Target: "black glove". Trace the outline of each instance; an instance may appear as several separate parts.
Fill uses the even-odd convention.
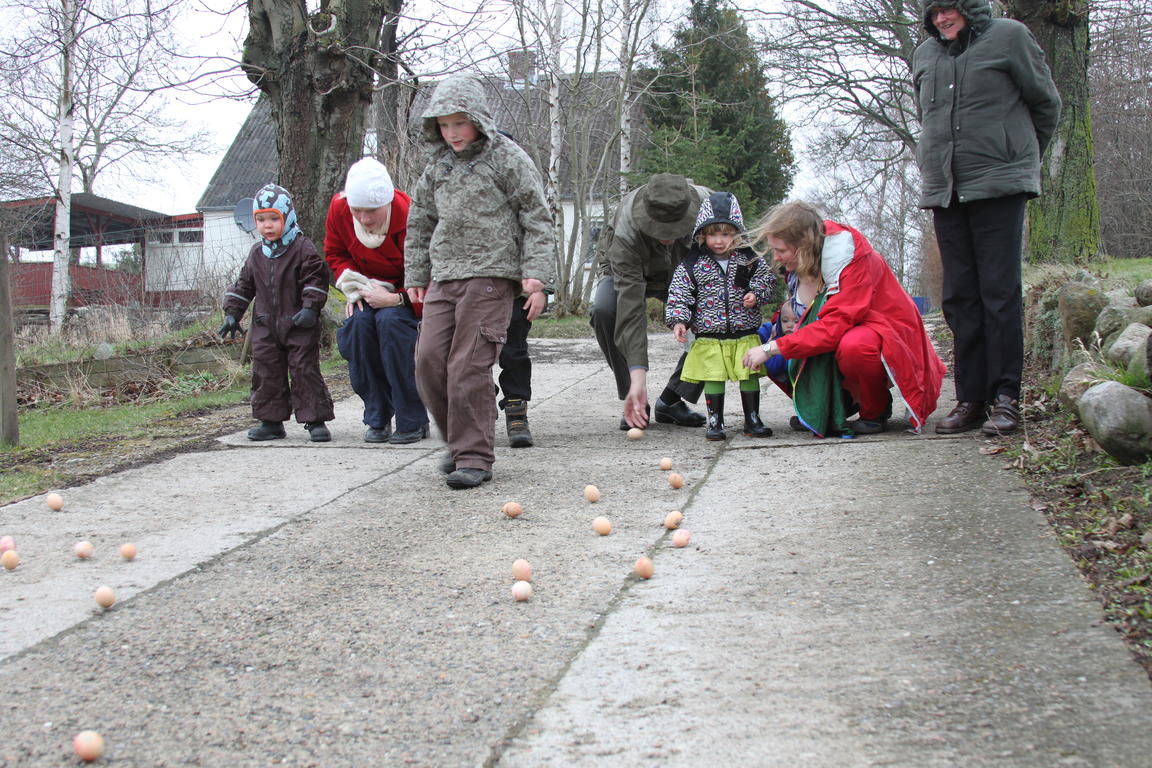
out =
[[[237,334],[244,335],[244,330],[240,327],[238,319],[231,315],[225,315],[223,324],[218,331],[218,335],[225,339],[230,337],[234,339]]]
[[[300,310],[293,316],[292,321],[293,325],[302,328],[313,328],[317,324],[318,314],[314,309],[305,308]]]

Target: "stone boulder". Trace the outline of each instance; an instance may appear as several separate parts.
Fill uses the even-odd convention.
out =
[[[1090,387],[1080,398],[1077,404],[1080,419],[1090,434],[1103,449],[1123,464],[1139,464],[1152,457],[1152,400],[1136,390],[1114,381],[1105,381]]]
[[[1125,308],[1137,307],[1137,302],[1129,289],[1125,288],[1115,288],[1107,291],[1105,294],[1108,300],[1109,305]]]
[[[1138,349],[1142,351],[1152,330],[1149,326],[1138,323],[1132,323],[1125,328],[1105,350],[1105,359],[1121,367],[1127,367]]]
[[[1135,290],[1134,295],[1137,305],[1143,307],[1152,306],[1152,279],[1143,281]]]
[[[1058,305],[1065,350],[1070,352],[1078,347],[1077,341],[1086,346],[1090,346],[1098,315],[1108,304],[1107,298],[1097,287],[1081,282],[1073,281],[1063,284],[1058,291]]]
[[[1076,365],[1065,374],[1062,380],[1057,397],[1061,405],[1069,410],[1075,410],[1077,401],[1093,385],[1100,382],[1100,378],[1096,372],[1098,365],[1092,362],[1083,362]]]
[[[1110,305],[1102,310],[1097,317],[1094,328],[1094,332],[1102,342],[1109,339],[1129,325],[1131,321],[1128,316],[1128,308]]]
[[[1152,336],[1145,338],[1141,345],[1136,348],[1128,365],[1129,380],[1134,386],[1138,384],[1145,387],[1152,386]]]

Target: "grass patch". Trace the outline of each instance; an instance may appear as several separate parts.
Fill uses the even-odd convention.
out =
[[[549,315],[539,317],[533,322],[529,338],[586,338],[592,336],[593,332],[586,315],[568,315],[560,318]]]

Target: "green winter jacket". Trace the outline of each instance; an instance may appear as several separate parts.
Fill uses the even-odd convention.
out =
[[[472,76],[454,76],[438,84],[423,115],[423,135],[433,151],[412,195],[405,249],[405,280],[408,287],[427,286],[431,280],[439,282],[480,277],[497,277],[515,280],[534,278],[551,287],[554,273],[555,253],[552,220],[544,198],[540,174],[526,152],[496,129],[481,82]],[[479,129],[479,139],[457,154],[440,135],[436,118],[457,113],[465,113]]]
[[[991,18],[988,0],[923,0],[924,24],[930,36],[914,52],[912,67],[913,84],[922,126],[917,153],[922,179],[921,208],[948,207],[954,192],[961,203],[1022,193],[1035,198],[1040,192],[1040,164],[1042,155],[1056,129],[1062,104],[1042,51],[1027,27],[1015,20]],[[942,40],[930,17],[933,8],[956,7],[968,22],[955,41]]]

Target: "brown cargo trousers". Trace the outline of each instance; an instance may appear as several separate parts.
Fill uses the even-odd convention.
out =
[[[497,414],[492,369],[506,340],[513,299],[521,291],[520,283],[511,279],[480,277],[431,283],[426,293],[423,315],[416,351],[416,379],[421,398],[445,439],[457,468],[471,467],[490,471],[494,462],[494,443]]]

